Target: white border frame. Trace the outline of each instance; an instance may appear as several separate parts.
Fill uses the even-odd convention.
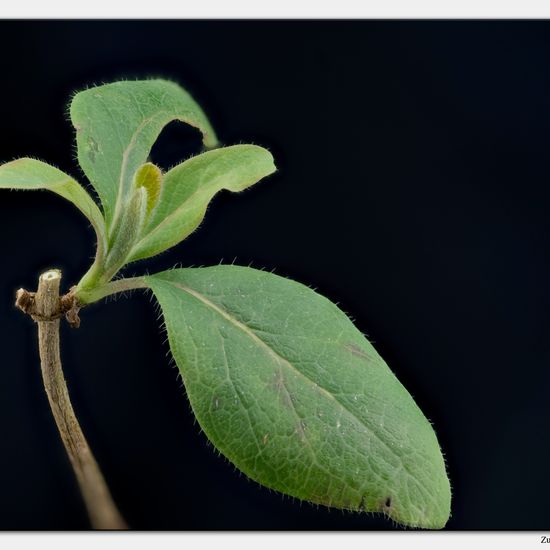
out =
[[[97,0],[82,2],[75,0],[19,0],[15,2],[4,2],[0,8],[0,18],[35,18],[53,19],[78,18],[153,19],[172,18],[195,19],[270,19],[274,18],[293,19],[452,19],[460,18],[471,19],[525,19],[550,17],[550,3],[546,0],[331,0],[190,0],[156,0],[152,2],[139,2],[135,0]]]

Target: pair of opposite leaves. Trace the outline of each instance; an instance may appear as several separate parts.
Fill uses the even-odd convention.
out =
[[[170,345],[198,422],[215,447],[249,477],[271,488],[306,501],[351,510],[382,512],[401,524],[429,528],[442,528],[450,514],[450,488],[441,451],[431,425],[373,347],[338,307],[306,286],[278,276],[250,268],[224,265],[210,268],[178,269],[143,277],[162,307]],[[206,148],[217,147],[217,138],[202,110],[182,87],[164,80],[118,82],[85,90],[74,96],[69,113],[77,132],[78,162],[101,200],[102,211],[77,181],[54,167],[26,157],[0,166],[0,188],[49,189],[69,199],[87,216],[97,233],[98,249],[93,267],[78,285],[78,296],[85,302],[88,290],[108,282],[126,263],[156,255],[186,238],[201,222],[210,199],[220,190],[240,191],[276,170],[270,152],[255,145],[239,145],[211,150],[183,162],[164,174],[146,158],[163,127],[176,119],[200,129]]]

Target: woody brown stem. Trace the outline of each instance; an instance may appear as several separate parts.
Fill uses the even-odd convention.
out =
[[[73,326],[78,326],[77,304],[72,301],[69,294],[60,299],[59,291],[61,272],[57,270],[50,270],[40,276],[38,289],[35,295],[21,289],[17,292],[16,306],[30,314],[38,324],[39,350],[42,374],[45,388],[54,418],[77,479],[89,516],[93,529],[128,529],[125,522],[114,503],[106,483],[74,413],[63,372],[60,357],[59,331],[60,319],[64,314],[69,321],[73,320]]]

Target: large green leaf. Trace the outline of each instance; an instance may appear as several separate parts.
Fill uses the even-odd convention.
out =
[[[237,145],[207,152],[187,160],[166,173],[162,181],[160,196],[148,222],[142,233],[142,238],[134,247],[129,261],[150,257],[178,243],[194,231],[203,219],[208,203],[218,191],[225,189],[236,192],[246,188],[275,171],[275,167],[272,155],[264,148],[253,145]]]
[[[83,187],[72,178],[60,170],[44,162],[30,158],[21,158],[0,166],[0,188],[7,188],[25,190],[47,189],[60,195],[73,203],[90,221],[96,232],[99,250],[104,250],[105,244],[105,231],[103,217],[97,205]]]
[[[204,145],[211,147],[217,144],[215,134],[202,110],[188,93],[175,83],[163,80],[147,80],[143,81],[122,81],[92,88],[76,94],[70,106],[70,115],[77,134],[78,161],[100,197],[109,229],[123,212],[130,198],[133,178],[139,166],[145,163],[153,145],[164,126],[175,119],[197,127],[203,134]]]
[[[438,442],[430,423],[369,342],[334,304],[301,284],[264,272],[233,265],[196,269],[177,269],[145,278],[161,305],[172,352],[181,372],[192,407],[204,432],[216,447],[249,477],[271,488],[310,502],[351,510],[383,512],[399,523],[428,528],[443,528],[450,514],[450,487]]]

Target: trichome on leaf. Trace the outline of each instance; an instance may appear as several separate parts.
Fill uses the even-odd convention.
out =
[[[33,294],[20,295],[39,324],[54,323],[63,312],[72,312],[114,293],[135,288],[150,288],[161,306],[172,351],[199,424],[215,447],[249,477],[268,487],[305,501],[348,510],[384,513],[398,523],[422,528],[443,528],[450,514],[450,486],[437,438],[428,420],[370,343],[337,306],[302,284],[260,270],[230,265],[189,269],[176,269],[141,277],[114,279],[120,270],[131,261],[149,258],[179,243],[198,227],[213,196],[220,190],[241,191],[276,171],[271,153],[255,144],[218,147],[216,135],[203,111],[185,90],[174,83],[162,80],[117,82],[84,90],[73,97],[69,112],[76,131],[79,163],[100,200],[99,206],[74,178],[39,160],[25,157],[0,166],[0,188],[51,190],[73,202],[89,220],[97,235],[97,253],[91,268],[52,311],[51,319],[37,318]],[[149,161],[149,152],[163,128],[175,119],[200,129],[206,151],[164,172]],[[103,503],[88,501],[85,479],[81,485],[94,527],[110,527],[91,513]]]

